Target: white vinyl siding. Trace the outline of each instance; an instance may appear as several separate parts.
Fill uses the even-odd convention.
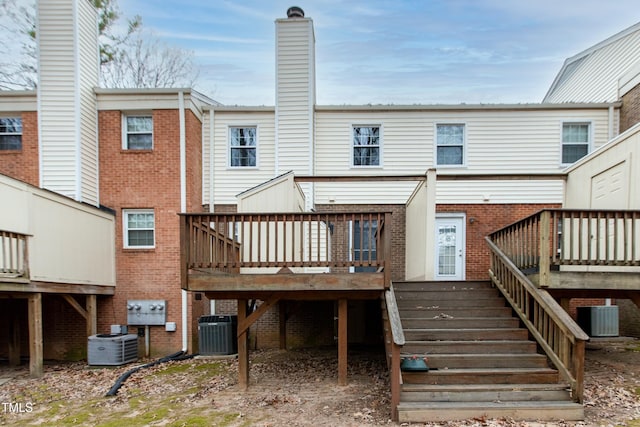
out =
[[[640,25],[635,26],[574,57],[564,69],[564,73],[555,84],[545,98],[544,102],[556,103],[575,102],[613,102],[618,100],[618,79],[640,61],[640,50],[636,48],[640,42]]]
[[[38,121],[40,140],[41,186],[80,201],[95,205],[99,205],[98,188],[98,161],[96,101],[93,89],[97,86],[99,61],[97,46],[97,29],[96,12],[89,2],[52,0],[47,2],[38,2],[39,30],[39,114]]]
[[[278,19],[276,23],[276,124],[278,159],[276,175],[290,171],[300,174],[308,175],[312,174],[310,159],[313,153],[314,114],[315,96],[315,43],[311,19]]]
[[[213,145],[211,145],[211,125],[210,114],[205,115],[203,135],[203,203],[207,204],[211,203],[210,197],[211,189],[211,176],[213,175],[214,204],[237,204],[236,195],[248,189],[265,182],[275,177],[274,111],[270,111],[247,112],[239,111],[213,111]],[[256,126],[259,139],[259,159],[258,166],[248,171],[243,168],[230,168],[228,163],[229,155],[229,127],[240,127]]]
[[[463,110],[459,111],[423,110],[346,111],[320,108],[316,116],[316,175],[367,175],[367,169],[351,168],[349,146],[343,142],[350,139],[351,123],[384,123],[384,165],[381,174],[423,174],[435,164],[435,131],[437,123],[464,123],[466,136],[465,169],[438,168],[438,174],[540,174],[561,172],[561,123],[569,117],[576,122],[591,123],[593,149],[608,142],[608,108],[592,109],[529,109]],[[562,186],[560,182],[522,181],[459,181],[439,182],[438,203],[560,203],[562,199]],[[315,183],[316,203],[387,203],[405,203],[417,183],[369,182],[357,182],[353,184]],[[489,202],[484,201],[484,195],[489,195]]]

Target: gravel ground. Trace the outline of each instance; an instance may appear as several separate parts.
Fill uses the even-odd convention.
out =
[[[388,380],[384,358],[379,354],[367,351],[350,351],[349,384],[343,387],[337,385],[337,361],[334,349],[286,351],[270,350],[251,352],[251,385],[248,391],[239,391],[237,387],[237,361],[233,359],[216,360],[201,358],[166,363],[138,371],[126,381],[115,397],[104,397],[120,375],[136,365],[113,368],[93,368],[81,363],[67,364],[47,364],[43,379],[28,378],[28,367],[11,368],[0,364],[0,425],[25,425],[142,426],[151,425],[174,426],[364,426],[397,425],[390,421]],[[551,423],[519,422],[512,420],[469,420],[452,423],[428,424],[410,424],[416,426],[640,426],[640,341],[633,339],[603,339],[590,342],[587,346],[587,367],[585,377],[585,421],[575,423]]]

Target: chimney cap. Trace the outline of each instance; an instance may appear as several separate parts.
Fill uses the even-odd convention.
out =
[[[303,9],[297,6],[291,6],[287,11],[287,18],[304,18],[304,13]]]

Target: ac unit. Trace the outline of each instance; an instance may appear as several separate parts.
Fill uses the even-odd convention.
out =
[[[583,329],[585,333],[591,337],[615,337],[619,335],[618,306],[613,305],[609,306],[589,306],[577,308],[577,324]]]
[[[138,337],[134,334],[99,334],[88,337],[88,365],[123,365],[138,360]]]

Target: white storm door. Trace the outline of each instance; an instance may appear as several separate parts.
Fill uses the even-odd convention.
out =
[[[464,229],[465,221],[464,217],[441,217],[436,219],[436,239],[435,280],[464,280],[465,258],[465,231]]]

